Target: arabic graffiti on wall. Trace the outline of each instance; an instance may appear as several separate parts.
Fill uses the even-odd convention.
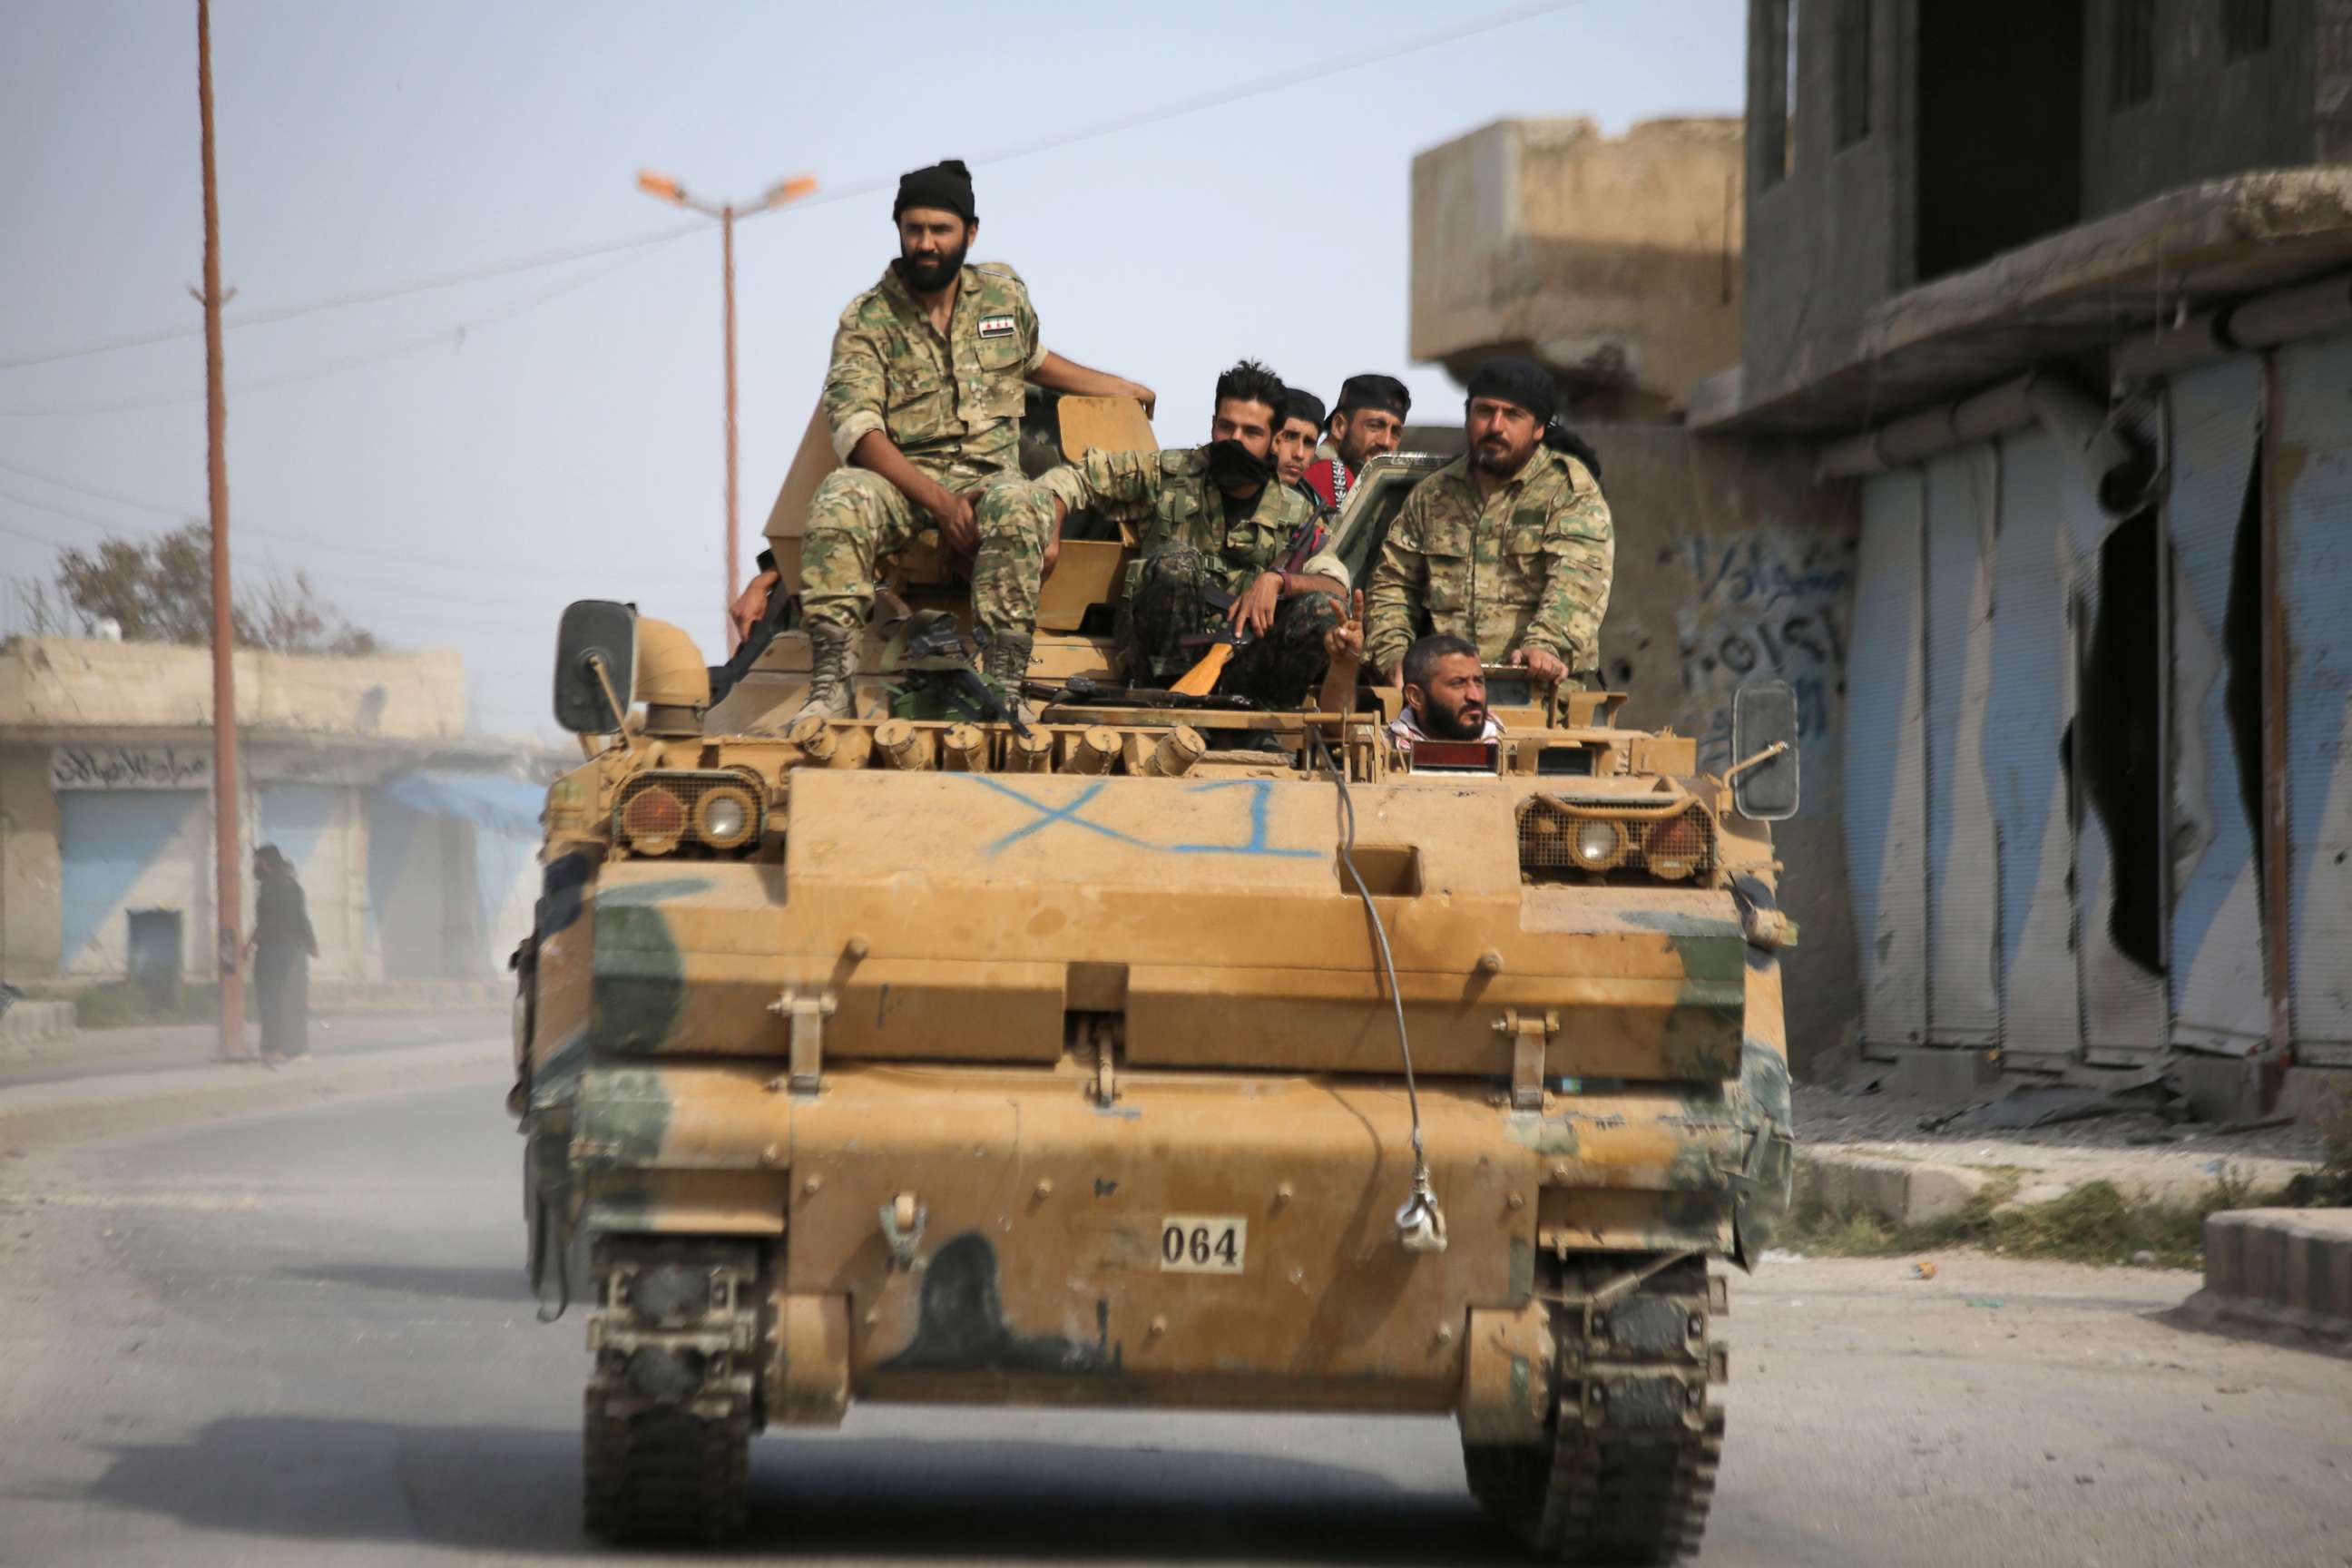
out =
[[[1731,700],[1742,681],[1772,678],[1787,679],[1796,693],[1809,777],[1836,766],[1834,725],[1847,655],[1844,599],[1851,576],[1841,542],[1819,537],[1759,531],[1731,540],[1694,535],[1683,546],[1696,587],[1676,616],[1684,703],[1680,724],[1697,737],[1700,767],[1717,772],[1731,763]]]

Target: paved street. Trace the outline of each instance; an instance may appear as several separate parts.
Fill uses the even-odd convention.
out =
[[[583,1319],[540,1327],[521,1287],[516,1141],[490,1081],[278,1113],[0,1162],[0,1563],[294,1564],[604,1559],[577,1531],[576,1434]],[[1734,1287],[1731,1438],[1706,1564],[2347,1564],[2352,1549],[2352,1362],[2191,1334],[2153,1320],[2194,1287],[2189,1275],[2095,1271],[1951,1256],[1929,1283],[1893,1262],[1779,1261]],[[756,1443],[751,1555],[814,1562],[1512,1562],[1463,1492],[1451,1425],[1443,1422],[858,1409],[841,1433]]]

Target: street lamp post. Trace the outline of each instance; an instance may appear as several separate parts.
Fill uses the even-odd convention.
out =
[[[678,180],[646,170],[638,175],[637,185],[646,193],[719,221],[722,236],[722,267],[726,495],[723,622],[730,652],[737,640],[731,610],[740,591],[738,441],[733,229],[736,217],[772,210],[815,191],[814,176],[796,176],[770,186],[756,202],[711,204],[690,195]]]

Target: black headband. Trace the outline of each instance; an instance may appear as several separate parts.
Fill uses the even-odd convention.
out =
[[[969,223],[976,220],[971,178],[966,164],[961,159],[946,159],[936,164],[902,174],[892,212],[894,221],[911,206],[951,211]]]
[[[1513,405],[1529,413],[1539,426],[1548,424],[1556,410],[1557,388],[1552,374],[1532,360],[1517,356],[1496,356],[1481,363],[1467,380],[1465,402],[1487,397]]]

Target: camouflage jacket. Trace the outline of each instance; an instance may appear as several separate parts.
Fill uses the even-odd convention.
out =
[[[856,297],[840,317],[822,401],[837,458],[845,461],[862,437],[879,429],[918,468],[935,479],[970,479],[1016,467],[1025,376],[1045,359],[1039,324],[1024,283],[1010,268],[989,262],[963,268],[947,333],[942,336],[892,267],[877,285]]]
[[[1205,447],[1156,451],[1089,452],[1081,462],[1049,471],[1039,482],[1072,510],[1089,506],[1109,518],[1136,524],[1139,560],[1172,548],[1193,548],[1217,564],[1223,591],[1237,593],[1262,571],[1285,569],[1302,526],[1315,521],[1307,498],[1291,488],[1270,480],[1251,515],[1228,521],[1226,499],[1210,480]],[[1303,574],[1326,576],[1347,587],[1349,574],[1333,553],[1321,549],[1295,570]]]
[[[1476,645],[1483,661],[1498,664],[1521,647],[1549,650],[1575,672],[1597,667],[1600,625],[1606,610],[1613,569],[1613,528],[1607,503],[1591,474],[1573,458],[1539,446],[1519,474],[1483,502],[1465,457],[1416,485],[1392,524],[1366,590],[1366,658],[1379,669],[1394,665],[1423,630],[1458,635]]]

